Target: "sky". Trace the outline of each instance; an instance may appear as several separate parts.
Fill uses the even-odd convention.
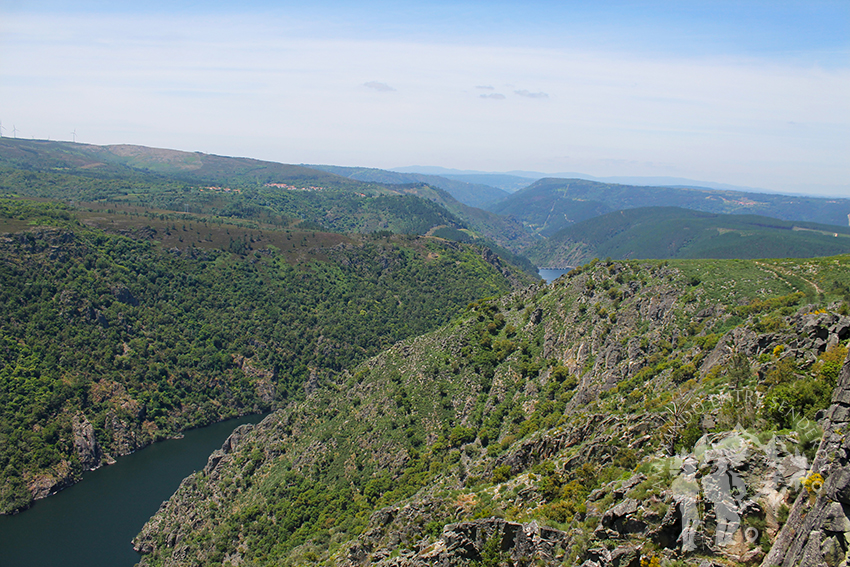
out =
[[[618,1],[350,1],[240,2],[52,0],[0,0],[0,135],[99,144],[133,144],[278,161],[386,168],[419,165],[486,171],[579,172],[595,176],[670,176],[785,192],[850,197],[850,1]]]

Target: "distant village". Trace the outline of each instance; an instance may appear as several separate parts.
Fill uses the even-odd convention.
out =
[[[322,187],[315,186],[305,187],[298,187],[282,183],[267,183],[263,186],[278,188],[293,191],[319,191],[325,189]],[[208,187],[200,188],[200,191],[226,192],[241,193],[241,189],[234,189],[229,187],[209,186]]]
[[[324,187],[316,186],[302,187],[298,187],[284,183],[267,183],[263,186],[282,189],[290,191],[320,191],[325,189]],[[227,187],[213,186],[209,186],[207,187],[199,188],[200,192],[206,191],[219,192],[224,192],[241,193],[241,189],[235,189]],[[362,197],[366,197],[366,193],[354,192],[355,195]]]
[[[283,183],[266,183],[264,187],[273,187],[287,190],[296,191],[317,191],[322,190],[325,188],[316,186],[304,187],[297,187]]]

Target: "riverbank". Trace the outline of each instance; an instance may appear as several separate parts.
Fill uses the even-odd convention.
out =
[[[247,423],[257,423],[268,414],[247,416],[184,432],[183,438],[158,442],[127,456],[119,458],[116,463],[84,474],[82,481],[46,499],[38,501],[31,508],[13,516],[0,516],[0,567],[40,567],[60,564],[64,567],[133,567],[141,557],[132,549],[131,540],[165,500],[169,498],[184,478],[205,465],[209,455],[222,444],[237,426]]]

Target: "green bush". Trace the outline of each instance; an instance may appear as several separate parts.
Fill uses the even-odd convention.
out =
[[[457,447],[474,441],[476,437],[476,433],[474,429],[461,426],[456,426],[451,431],[449,435],[449,442],[452,447]]]
[[[783,383],[771,388],[765,397],[762,412],[763,416],[779,428],[783,429],[792,428],[795,422],[801,418],[812,419],[817,411],[828,407],[832,393],[832,388],[823,381],[803,378],[792,382]]]
[[[494,483],[501,483],[507,481],[511,476],[511,467],[508,465],[502,465],[494,469],[491,478]]]

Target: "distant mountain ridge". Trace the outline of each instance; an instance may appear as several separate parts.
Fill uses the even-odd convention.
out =
[[[373,168],[348,167],[327,165],[304,165],[307,167],[366,182],[372,182],[403,185],[401,184],[425,183],[445,190],[460,202],[473,207],[481,207],[489,203],[500,201],[508,196],[509,192],[490,185],[449,178],[436,175],[413,173],[404,173]]]
[[[433,166],[409,166],[390,169],[394,171],[408,173],[425,173],[443,176],[452,179],[466,180],[501,187],[511,192],[518,190],[529,185],[534,181],[545,178],[580,179],[605,183],[611,183],[640,186],[684,187],[699,188],[765,193],[781,193],[761,188],[750,187],[707,181],[702,181],[686,178],[666,176],[610,176],[600,177],[578,172],[567,172],[547,173],[535,171],[519,170],[508,171],[503,173],[452,169]],[[503,187],[502,184],[515,187],[513,190]],[[472,181],[475,177],[479,181]]]
[[[425,169],[427,173],[325,165],[307,166],[130,145],[97,146],[64,142],[0,138],[0,190],[25,196],[80,201],[112,201],[159,210],[218,215],[242,220],[259,219],[276,225],[350,233],[388,232],[430,235],[489,247],[507,262],[535,272],[525,255],[531,255],[541,265],[562,264],[565,258],[620,257],[675,257],[684,253],[677,244],[669,253],[652,252],[645,244],[636,249],[577,237],[565,253],[565,241],[543,242],[571,225],[617,211],[647,207],[674,207],[718,215],[755,215],[788,221],[847,226],[850,199],[796,196],[699,187],[626,185],[573,178],[531,178],[536,172],[518,171],[496,174],[438,168],[409,167],[398,170]],[[832,241],[786,231],[777,233],[776,245],[757,245],[763,256],[814,256],[841,252]],[[658,230],[644,223],[640,228],[627,223],[607,232],[615,239],[629,233],[635,242],[646,244]],[[678,213],[673,218],[655,217],[652,222],[676,231],[676,222],[692,222],[692,217]],[[699,250],[708,255],[728,257],[736,248],[709,249],[691,246],[689,257]],[[601,220],[599,226],[612,226],[633,217],[620,215]],[[720,226],[712,230],[745,230]],[[689,181],[664,177],[661,181]]]
[[[708,213],[673,207],[647,207],[617,211],[585,220],[562,229],[547,239],[542,240],[526,251],[526,255],[538,265],[561,266],[577,266],[596,258],[626,259],[631,258],[659,259],[686,258],[800,258],[850,253],[850,228],[795,221],[784,221],[762,216]]]
[[[847,226],[850,209],[850,199],[836,199],[701,189],[670,187],[643,187],[601,183],[579,179],[559,179],[549,178],[540,180],[487,208],[494,213],[513,216],[534,232],[543,236],[550,236],[569,225],[597,216],[618,210],[657,206],[672,206],[713,213],[736,214],[756,214],[784,220],[795,220]]]
[[[257,160],[127,145],[105,146],[1,138],[0,143],[0,189],[27,196],[81,200],[117,200],[160,209],[213,214],[241,218],[276,217],[278,223],[293,223],[346,233],[384,231],[421,234],[444,227],[469,231],[469,236],[480,245],[489,246],[509,262],[522,264],[525,270],[534,272],[533,267],[516,253],[533,243],[534,239],[519,222],[463,204],[441,189],[432,189],[420,182],[398,185],[398,174],[386,173],[394,181],[361,181],[319,169]],[[376,179],[381,170],[374,170],[370,175]],[[452,186],[468,185],[446,180]],[[500,190],[489,188],[496,194],[506,194]]]
[[[306,179],[355,186],[355,182],[299,166],[270,162],[247,158],[235,158],[202,153],[131,145],[121,145],[101,146],[78,143],[0,138],[0,166],[40,171],[75,171],[99,177],[109,177],[133,175],[139,177],[160,177],[167,176],[196,181],[239,182],[243,184],[248,180],[258,183],[285,179],[291,181]]]

